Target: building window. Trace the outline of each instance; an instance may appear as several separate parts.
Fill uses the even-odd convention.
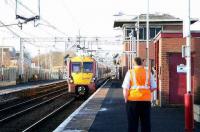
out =
[[[156,28],[156,36],[161,30],[161,28],[159,27],[160,28]]]
[[[140,28],[139,31],[139,38],[140,40],[144,40],[144,28]]]
[[[149,39],[153,39],[161,30],[161,27],[150,27],[150,34]],[[139,32],[139,39],[144,41],[145,39],[146,41],[146,27],[140,27]],[[125,40],[129,40],[130,38],[129,34],[131,33],[131,30],[135,31],[134,32],[134,36],[137,37],[137,31],[136,33],[135,28],[125,28]]]
[[[125,40],[130,40],[130,34],[132,30],[133,32],[133,36],[136,37],[137,35],[137,31],[136,33],[135,28],[126,28],[125,31]]]
[[[150,28],[150,39],[154,38],[156,34],[156,28]]]

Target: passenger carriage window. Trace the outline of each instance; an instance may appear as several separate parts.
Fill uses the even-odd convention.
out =
[[[92,72],[93,68],[93,63],[91,62],[84,62],[83,65],[83,71],[86,72]]]
[[[80,72],[81,70],[81,63],[77,63],[79,62],[75,63],[72,63],[72,72]]]

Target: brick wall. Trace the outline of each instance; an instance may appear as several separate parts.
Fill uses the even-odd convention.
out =
[[[169,104],[169,54],[172,53],[181,53],[181,48],[183,43],[184,45],[185,41],[185,40],[181,38],[163,38],[161,39],[160,48],[160,55],[159,53],[160,58],[159,63],[160,61],[159,66],[161,70],[160,82],[159,86],[160,86],[162,90],[161,96],[162,94],[162,104]]]
[[[158,59],[159,65],[158,72],[162,74],[159,75],[159,87],[161,88],[162,94],[161,92],[161,97],[162,105],[170,104],[169,103],[169,54],[172,53],[181,53],[181,49],[182,45],[186,43],[184,38],[180,37],[164,37],[159,38],[158,42],[159,44],[159,61]],[[200,38],[192,38],[192,52],[193,68],[195,68],[191,70],[193,71],[192,78],[192,85],[194,89],[195,101],[195,103],[199,103],[200,105]]]
[[[139,57],[143,58],[141,59],[146,59],[146,41],[141,41],[139,44]],[[155,47],[153,42],[148,43],[150,44],[149,47],[149,56],[151,60],[155,60]],[[124,55],[123,54],[122,60],[122,64],[123,66],[127,66],[128,65],[127,60],[128,62],[128,57]],[[124,41],[123,47],[124,52],[125,50],[128,51],[129,49],[129,42],[127,41],[125,43]]]
[[[193,52],[192,56],[194,59],[193,58],[194,68],[194,76],[192,76],[193,81],[192,81],[194,88],[194,103],[196,104],[200,104],[200,38],[196,38],[194,39],[193,37],[192,42],[192,52]]]
[[[139,55],[142,59],[146,59],[146,41],[142,41],[144,42],[140,42],[139,45]],[[156,59],[154,58],[155,56],[155,49],[154,44],[155,43],[151,42],[149,44],[149,58],[152,59]]]
[[[164,25],[163,28],[163,30],[174,31],[182,31],[182,25]]]

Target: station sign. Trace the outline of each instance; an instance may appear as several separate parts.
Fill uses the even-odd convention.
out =
[[[189,57],[190,57],[190,46],[182,45],[182,58]]]
[[[186,73],[187,71],[186,66],[183,64],[181,64],[177,66],[177,73]]]

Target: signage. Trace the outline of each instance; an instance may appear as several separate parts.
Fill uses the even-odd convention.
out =
[[[186,66],[183,64],[181,64],[177,66],[177,73],[186,73],[187,71]]]

